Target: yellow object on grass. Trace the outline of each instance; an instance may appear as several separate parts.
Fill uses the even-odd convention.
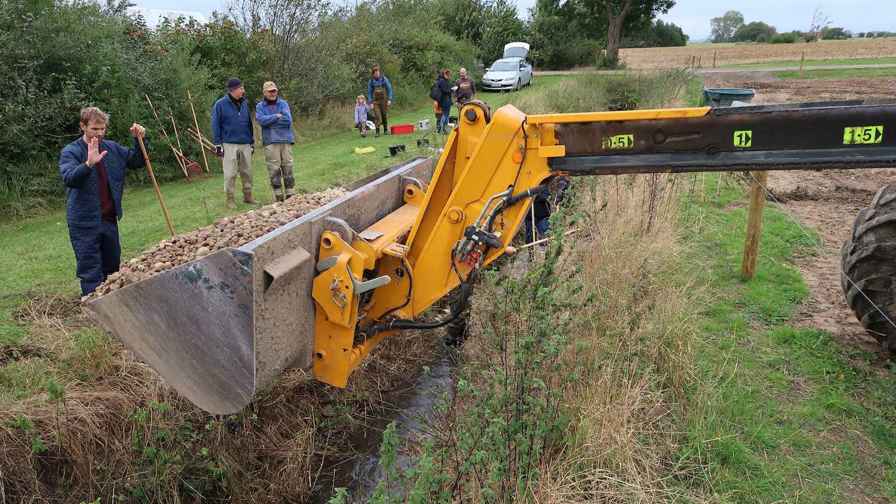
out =
[[[354,149],[354,153],[357,154],[368,154],[376,151],[375,147],[371,146],[366,146],[368,147],[357,147]]]

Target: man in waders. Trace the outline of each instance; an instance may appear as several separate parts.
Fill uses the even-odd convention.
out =
[[[388,126],[387,111],[392,102],[393,96],[393,90],[389,79],[382,74],[379,65],[374,65],[372,69],[372,76],[368,83],[368,102],[371,103],[375,118],[375,125],[376,127],[375,136],[379,136],[381,125],[384,134],[388,134]]]

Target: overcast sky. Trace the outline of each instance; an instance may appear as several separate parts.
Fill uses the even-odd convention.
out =
[[[676,6],[663,19],[681,26],[693,41],[707,39],[710,33],[710,18],[722,15],[726,10],[737,9],[743,14],[746,22],[763,21],[773,25],[780,31],[807,30],[814,10],[818,7],[829,17],[835,26],[841,26],[854,32],[877,31],[896,31],[896,0],[752,0],[728,3],[716,0],[678,0]],[[215,10],[224,10],[224,0],[135,0],[135,5],[150,10],[146,18],[155,17],[162,11],[198,12],[197,18],[207,17]],[[517,5],[521,15],[526,16],[536,0],[513,0]]]

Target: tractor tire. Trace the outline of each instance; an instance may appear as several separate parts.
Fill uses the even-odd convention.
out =
[[[851,236],[843,245],[841,252],[841,284],[847,303],[867,332],[875,338],[887,352],[896,352],[896,328],[893,324],[896,320],[896,184],[882,187],[876,194],[869,207],[861,210],[855,220]]]

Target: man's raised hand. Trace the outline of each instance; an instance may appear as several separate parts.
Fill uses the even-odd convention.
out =
[[[129,130],[132,136],[142,138],[145,136],[145,128],[137,123],[133,123]]]
[[[104,151],[100,152],[99,147],[99,139],[95,137],[88,140],[88,148],[87,159],[85,163],[88,167],[93,167],[97,163],[101,161],[106,155],[108,151]]]

